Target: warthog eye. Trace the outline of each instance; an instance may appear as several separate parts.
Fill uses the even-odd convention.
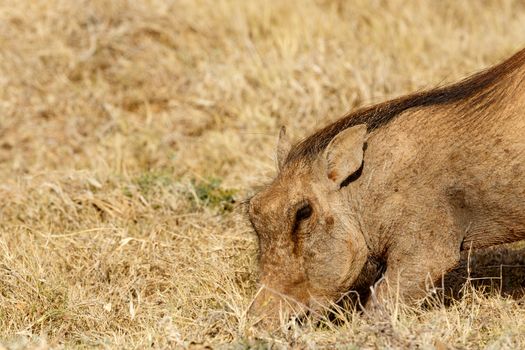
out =
[[[307,219],[311,216],[312,212],[312,208],[310,204],[306,203],[306,204],[299,208],[296,213],[296,222],[298,223],[303,220]]]
[[[295,235],[297,232],[302,222],[307,219],[312,215],[313,209],[311,205],[306,201],[305,201],[298,204],[297,207],[298,208],[295,214],[295,218],[294,223],[292,229],[292,235],[293,233],[295,238],[296,237]]]

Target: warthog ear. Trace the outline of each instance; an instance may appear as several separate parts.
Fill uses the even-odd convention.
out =
[[[328,145],[324,154],[326,160],[327,174],[328,178],[334,182],[338,187],[350,176],[359,170],[363,162],[364,150],[364,146],[366,139],[367,126],[363,123],[344,130],[335,136]]]
[[[285,161],[291,148],[291,143],[288,136],[286,132],[286,129],[283,125],[280,130],[278,139],[277,148],[277,156],[278,170],[282,170]]]

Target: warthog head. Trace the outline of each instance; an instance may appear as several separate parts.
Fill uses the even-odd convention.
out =
[[[259,243],[259,266],[261,288],[250,311],[270,322],[276,321],[281,311],[287,313],[316,309],[330,301],[334,301],[348,290],[359,274],[366,261],[368,252],[366,242],[359,228],[359,223],[355,210],[359,205],[351,190],[363,170],[366,135],[366,125],[356,125],[337,134],[321,152],[307,157],[290,157],[291,148],[284,129],[280,132],[277,153],[279,173],[274,181],[249,201],[249,218],[257,234]]]

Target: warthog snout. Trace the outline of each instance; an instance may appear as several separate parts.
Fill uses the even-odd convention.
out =
[[[254,299],[249,309],[249,315],[251,318],[254,325],[260,327],[267,329],[275,329],[281,324],[285,323],[293,317],[298,318],[304,316],[309,309],[306,300],[299,300],[263,285],[261,286]]]

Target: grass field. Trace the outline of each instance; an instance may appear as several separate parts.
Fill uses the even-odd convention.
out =
[[[272,334],[251,328],[245,312],[256,289],[256,241],[239,203],[275,174],[274,150],[278,128],[285,124],[296,140],[356,107],[452,81],[494,63],[525,46],[525,3],[519,0],[481,1],[249,0],[1,0],[0,7],[0,343],[2,348],[207,348],[364,348],[525,348],[525,302],[516,286],[525,286],[525,253],[516,247],[473,255],[471,276],[490,277],[484,294],[472,286],[481,280],[474,280],[451,305],[417,309],[392,304],[390,313],[367,316],[339,310],[339,323],[292,325]],[[460,289],[467,268],[463,266],[455,277]],[[513,298],[497,291],[508,287]]]

